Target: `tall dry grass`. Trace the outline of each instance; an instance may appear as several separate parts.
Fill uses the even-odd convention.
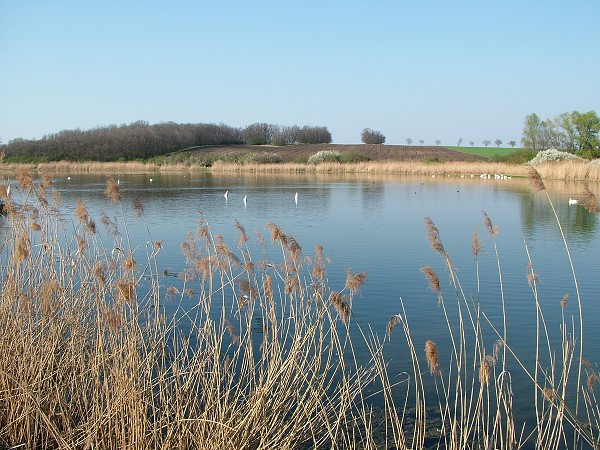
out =
[[[420,175],[476,177],[485,174],[495,174],[513,177],[527,177],[527,165],[490,162],[465,162],[461,161],[441,162],[410,161],[371,161],[351,163],[337,163],[333,162],[317,164],[293,163],[261,164],[254,163],[240,164],[217,161],[209,168],[199,164],[174,163],[110,162],[90,162],[82,163],[61,161],[36,164],[0,164],[0,170],[5,173],[14,175],[22,170],[35,171],[42,173],[138,173],[169,172],[188,172],[210,170],[217,173],[222,172],[291,173],[354,173]],[[535,166],[544,179],[584,181],[600,181],[600,164],[596,162],[573,160],[546,163]]]
[[[84,200],[78,200],[75,210],[76,223],[65,222],[52,198],[50,185],[34,185],[32,177],[21,173],[19,189],[3,190],[6,211],[0,315],[0,446],[38,448],[296,448],[302,445],[354,447],[353,440],[369,442],[365,426],[354,425],[370,421],[368,409],[359,401],[363,387],[374,379],[373,367],[356,367],[349,356],[348,329],[332,305],[331,296],[346,306],[359,287],[360,278],[352,277],[349,286],[332,295],[326,284],[325,258],[318,250],[309,268],[296,241],[275,225],[270,225],[272,242],[282,251],[280,261],[254,261],[244,244],[245,232],[240,224],[238,255],[202,221],[181,245],[187,266],[174,286],[164,286],[156,259],[163,245],[149,237],[144,249],[134,251],[125,223],[103,215],[98,226],[88,212]],[[118,218],[124,203],[118,184],[109,180],[105,193],[115,204]],[[101,238],[99,227],[104,227],[109,238]],[[137,205],[142,221],[143,205]]]
[[[421,161],[367,161],[369,162],[341,163],[330,162],[318,164],[299,164],[295,163],[273,164],[249,164],[245,165],[229,164],[216,162],[210,170],[217,172],[298,173],[358,173],[381,174],[425,175],[444,176],[478,177],[484,174],[495,175],[503,175],[509,177],[527,177],[528,172],[527,165],[489,162],[468,162],[456,161],[439,163],[435,162],[430,163]],[[536,167],[543,177],[549,179],[586,181],[600,181],[600,165],[596,162],[565,161],[556,163],[545,163]]]
[[[53,193],[49,177],[36,182],[25,172],[18,174],[19,188],[0,188],[7,215],[3,222],[0,328],[0,445],[9,448],[178,448],[182,449],[351,448],[519,448],[525,444],[544,449],[599,447],[600,408],[593,388],[599,374],[583,357],[581,298],[572,318],[563,304],[560,346],[553,349],[539,299],[533,262],[528,278],[536,311],[536,363],[527,365],[513,349],[505,313],[498,323],[489,318],[480,302],[479,285],[467,290],[434,222],[427,217],[424,228],[433,250],[441,257],[451,280],[446,290],[432,266],[422,268],[447,324],[449,355],[443,354],[438,341],[415,342],[403,300],[385,330],[372,330],[353,314],[352,304],[367,274],[348,269],[345,286],[331,287],[327,276],[327,258],[319,245],[309,259],[296,240],[275,224],[267,224],[269,235],[258,239],[266,247],[260,260],[252,258],[244,225],[235,223],[240,238],[231,246],[202,219],[180,245],[186,266],[176,279],[162,276],[158,261],[163,244],[148,234],[146,245],[130,242],[124,211],[129,204],[114,181],[108,181],[105,193],[114,203],[114,218],[102,214],[98,225],[87,209],[85,199],[77,200],[74,219],[60,217],[59,197]],[[530,427],[515,421],[512,373],[523,372],[529,380],[531,400],[537,422]],[[391,373],[385,351],[390,340],[401,340],[409,355],[403,374]],[[484,214],[484,227],[495,249],[503,312],[505,303],[500,250],[494,242],[499,228]],[[476,233],[471,244],[476,267],[483,243]],[[139,220],[144,220],[143,204],[133,203]],[[368,352],[367,357],[356,353],[359,345]],[[380,413],[373,405],[374,396],[382,406]],[[430,405],[430,391],[435,392],[436,403]],[[276,249],[274,258],[266,248]]]

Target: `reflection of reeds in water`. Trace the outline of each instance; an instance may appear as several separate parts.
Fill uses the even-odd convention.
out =
[[[329,286],[324,248],[317,245],[312,260],[303,255],[299,243],[274,223],[267,224],[276,257],[253,260],[244,226],[234,223],[241,237],[231,247],[202,220],[180,245],[186,267],[177,277],[164,278],[156,260],[164,245],[150,237],[145,254],[136,249],[113,220],[104,215],[97,230],[83,200],[77,200],[73,238],[62,239],[64,227],[53,202],[30,176],[21,174],[19,191],[3,196],[8,205],[16,195],[20,206],[7,209],[0,305],[0,446],[36,448],[265,448],[423,448],[433,442],[441,448],[517,448],[529,439],[540,449],[597,445],[600,416],[594,390],[598,377],[596,366],[580,358],[566,297],[562,302],[561,347],[553,350],[537,296],[537,278],[530,263],[528,279],[536,305],[538,343],[535,368],[525,366],[511,348],[505,320],[501,329],[486,315],[480,301],[464,291],[433,221],[426,217],[425,226],[432,248],[442,257],[449,271],[456,312],[452,315],[437,273],[428,265],[422,268],[447,321],[451,354],[446,354],[447,343],[438,340],[415,344],[402,299],[401,312],[392,316],[385,330],[386,340],[366,328],[353,313],[352,304],[367,275],[347,268],[345,284],[338,291]],[[511,370],[523,370],[530,379],[537,423],[525,428],[514,421]],[[390,372],[388,345],[396,344],[401,336],[408,355],[401,376]],[[579,409],[567,401],[573,389],[571,369],[584,373],[586,382],[576,385],[580,400]],[[116,183],[108,181],[106,192],[121,212],[126,202]],[[431,388],[438,394],[434,418],[425,392]],[[486,214],[483,224],[493,240],[498,231]],[[476,260],[483,246],[476,233],[471,244]],[[143,206],[139,200],[131,204],[144,221]],[[377,415],[371,403],[376,398],[383,407]],[[358,344],[369,353],[366,358],[356,354]],[[573,429],[576,441],[566,441]],[[507,354],[516,362],[511,368]]]

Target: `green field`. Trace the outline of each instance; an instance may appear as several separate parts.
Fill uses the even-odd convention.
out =
[[[501,147],[498,148],[494,146],[487,147],[453,146],[444,146],[447,148],[454,150],[460,151],[465,153],[477,155],[487,157],[492,157],[496,155],[501,156],[506,156],[521,150],[520,147],[511,148]]]

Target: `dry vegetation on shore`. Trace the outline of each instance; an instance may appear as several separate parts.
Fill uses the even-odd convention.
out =
[[[50,174],[58,173],[95,174],[176,172],[198,171],[207,170],[215,172],[297,173],[356,173],[455,176],[474,177],[483,174],[501,174],[514,177],[527,177],[527,165],[487,162],[450,161],[445,163],[416,161],[373,161],[350,163],[335,163],[329,162],[317,164],[295,163],[261,164],[239,164],[216,162],[209,168],[198,165],[176,164],[164,164],[133,162],[90,162],[86,163],[66,162],[31,164],[0,164],[0,172],[8,175],[17,173],[23,170],[35,171]],[[600,163],[587,161],[564,161],[540,164],[535,167],[544,179],[583,181],[600,181]]]

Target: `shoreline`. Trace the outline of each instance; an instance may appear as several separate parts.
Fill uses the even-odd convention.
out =
[[[351,163],[322,163],[318,164],[294,163],[260,164],[238,164],[217,162],[210,167],[191,164],[164,164],[133,162],[72,162],[64,161],[33,164],[24,164],[4,163],[0,165],[0,173],[5,177],[23,171],[36,172],[41,174],[66,173],[90,174],[115,173],[132,173],[189,172],[206,171],[217,173],[360,173],[409,175],[478,176],[489,173],[492,178],[496,174],[511,177],[527,177],[527,164],[513,164],[489,162],[457,161],[433,163],[413,160],[405,161],[375,161]],[[600,182],[600,164],[593,161],[564,161],[535,165],[542,178],[549,179],[571,181],[583,181]]]

